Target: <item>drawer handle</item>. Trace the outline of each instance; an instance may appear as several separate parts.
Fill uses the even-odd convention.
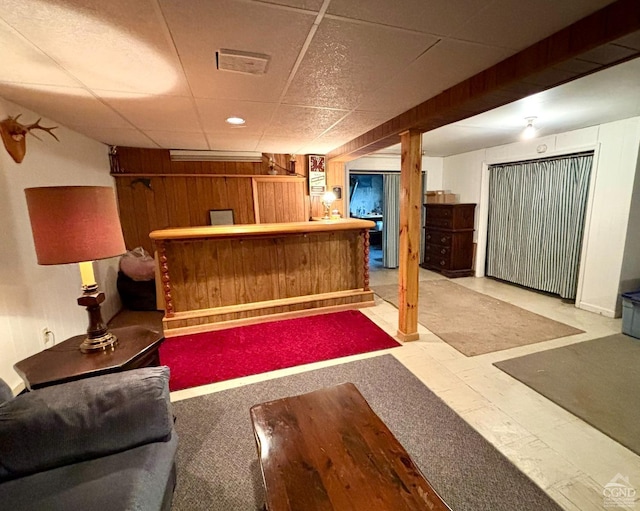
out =
[[[440,263],[441,267],[442,266],[446,265],[446,261],[445,260],[441,260]]]
[[[446,253],[446,249],[443,248],[441,251],[441,254],[445,254]]]
[[[440,241],[443,243],[447,242],[447,237],[442,237]]]
[[[427,240],[430,240],[431,238],[431,234],[427,234],[426,237]]]

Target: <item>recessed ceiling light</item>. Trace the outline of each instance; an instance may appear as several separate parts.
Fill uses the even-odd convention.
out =
[[[226,119],[226,122],[233,125],[241,125],[245,124],[246,120],[240,117],[233,116]]]

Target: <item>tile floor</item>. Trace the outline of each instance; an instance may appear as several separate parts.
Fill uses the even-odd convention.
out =
[[[469,277],[454,280],[459,284],[584,330],[582,334],[473,357],[464,356],[423,327],[419,326],[420,339],[389,351],[471,425],[541,487],[564,509],[571,511],[614,510],[640,510],[640,496],[629,506],[606,507],[602,488],[619,473],[627,478],[640,495],[640,457],[545,398],[493,366],[492,362],[621,332],[621,321],[580,310],[556,298],[484,278]],[[242,378],[173,393],[172,400],[178,400],[265,380],[367,357],[378,356],[382,352],[375,352]],[[377,298],[375,306],[361,311],[391,335],[396,336],[398,315],[397,308]],[[371,269],[371,286],[397,283],[397,270]],[[438,274],[420,269],[420,280],[445,278]]]

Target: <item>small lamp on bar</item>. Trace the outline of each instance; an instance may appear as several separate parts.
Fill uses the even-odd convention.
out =
[[[43,265],[53,265],[79,262],[83,294],[77,300],[78,304],[86,307],[89,315],[89,326],[87,330],[87,338],[80,344],[80,350],[84,353],[114,349],[118,339],[109,332],[101,316],[100,305],[105,299],[105,295],[98,290],[93,271],[93,261],[121,255],[126,251],[113,189],[109,187],[93,186],[60,186],[54,187],[29,188],[25,190],[38,264]]]
[[[322,219],[325,220],[331,220],[331,206],[336,200],[336,196],[332,191],[328,191],[323,194],[321,202],[323,206],[324,212]]]

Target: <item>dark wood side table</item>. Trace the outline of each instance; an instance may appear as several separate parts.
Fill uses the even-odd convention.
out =
[[[110,329],[118,337],[118,344],[115,350],[92,353],[80,353],[79,346],[86,335],[74,336],[15,364],[14,368],[21,377],[29,390],[98,375],[160,364],[158,349],[164,338],[162,333],[138,326]]]
[[[351,382],[297,396],[289,397],[253,406],[250,412],[257,444],[266,493],[266,510],[271,511],[311,510],[316,511],[350,510],[355,511],[451,511],[425,478],[402,446]]]

